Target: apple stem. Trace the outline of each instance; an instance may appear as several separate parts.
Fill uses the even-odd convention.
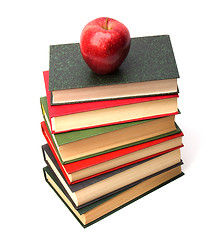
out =
[[[106,18],[105,26],[104,29],[107,30],[108,30],[108,18]]]

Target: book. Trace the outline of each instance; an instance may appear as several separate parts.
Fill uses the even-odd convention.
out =
[[[52,133],[58,133],[76,130],[80,130],[85,129],[111,125],[130,122],[135,121],[144,120],[162,117],[167,116],[174,115],[178,113],[177,102],[177,96],[173,96],[161,99],[119,106],[88,111],[69,114],[68,115],[50,116],[49,113],[49,107],[51,110],[51,106],[47,104],[44,105],[44,110],[48,112],[48,115]],[[41,98],[41,102],[47,103],[46,97]]]
[[[184,175],[181,169],[181,165],[171,169],[160,174],[153,176],[147,180],[143,181],[138,184],[120,192],[112,195],[108,197],[93,203],[85,207],[79,209],[75,208],[75,207],[69,195],[63,186],[49,167],[46,167],[43,169],[46,182],[47,182],[70,211],[78,221],[84,228],[89,226],[104,218],[137,200],[160,188]]]
[[[52,94],[52,104],[58,104],[76,102],[93,101],[109,99],[137,97],[143,96],[158,95],[177,92],[177,79],[179,75],[169,35],[161,35],[159,36],[152,36],[133,38],[131,40],[131,45],[129,53],[126,59],[120,67],[115,73],[104,75],[98,75],[92,72],[85,63],[81,55],[79,47],[79,43],[70,44],[50,45],[49,90]]]
[[[177,101],[177,97],[174,97],[157,100],[150,101],[120,106],[89,111],[60,116],[50,118],[49,113],[46,96],[41,99],[42,107],[46,113],[47,110],[52,133],[58,133],[76,130],[80,130],[85,129],[111,125],[137,121],[150,119],[174,115],[178,114]],[[45,102],[45,105],[42,103]]]
[[[137,162],[163,154],[181,147],[183,146],[182,142],[182,138],[183,134],[182,132],[158,139],[154,140],[141,144],[119,150],[105,154],[97,156],[98,157],[89,158],[71,163],[63,165],[62,164],[59,158],[58,152],[56,150],[53,142],[51,138],[45,122],[42,122],[41,125],[42,131],[53,154],[68,184],[72,184],[89,179],[90,178],[115,170],[119,168],[124,167]]]
[[[171,152],[164,154],[158,157],[153,158],[124,167],[98,176],[72,185],[70,185],[66,182],[65,178],[60,169],[54,156],[47,145],[42,146],[44,158],[45,162],[49,165],[69,194],[76,207],[81,207],[89,204],[111,195],[137,183],[150,176],[171,167],[176,165],[181,164],[180,153],[180,149],[175,150]]]
[[[173,94],[165,95],[161,95],[145,97],[133,98],[118,99],[102,101],[87,102],[81,103],[66,104],[56,105],[51,105],[51,92],[48,90],[49,86],[49,71],[44,71],[43,73],[46,92],[49,116],[49,117],[51,123],[51,119],[56,117],[73,114],[76,113],[89,111],[113,107],[120,106],[137,103],[156,100],[164,99],[174,97],[178,98],[179,96],[177,93]]]
[[[54,142],[56,148],[60,155],[60,159],[63,164],[67,163],[81,160],[117,150],[132,146],[149,141],[153,137],[177,130],[175,125],[174,116],[166,117],[157,119],[126,123],[122,124],[103,127],[91,129],[87,129],[78,131],[66,132],[68,133],[51,134],[51,137]],[[43,110],[44,119],[50,130],[50,125],[48,119],[47,113]]]

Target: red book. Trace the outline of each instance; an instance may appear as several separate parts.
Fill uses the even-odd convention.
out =
[[[93,157],[63,165],[60,160],[58,154],[56,150],[45,122],[42,122],[41,125],[42,131],[52,152],[56,159],[58,164],[64,175],[68,183],[72,184],[88,179],[102,174],[108,172],[130,165],[134,163],[142,161],[174,150],[183,146],[182,142],[178,143],[174,143],[175,146],[153,154],[142,157],[133,161],[110,168],[100,172],[95,173],[89,176],[78,179],[73,181],[71,176],[74,173],[81,172],[79,171],[87,169],[89,171],[92,167],[98,165],[96,164],[101,164],[111,160],[117,159],[125,155],[133,153],[156,145],[162,143],[166,142],[170,140],[179,138],[183,136],[183,132],[166,137],[144,143],[130,147],[112,152],[100,155],[100,156]]]
[[[80,113],[97,110],[115,107],[133,104],[146,102],[165,99],[172,98],[179,98],[178,94],[166,95],[155,96],[145,97],[130,98],[110,100],[90,102],[78,103],[58,105],[51,105],[51,92],[47,89],[49,89],[49,71],[45,71],[43,72],[44,78],[48,108],[49,118],[51,126],[52,133],[66,132],[67,131],[87,128],[92,127],[106,126],[106,125],[122,123],[130,121],[134,121],[152,118],[155,118],[167,116],[173,114],[177,114],[178,112],[179,111],[175,111],[171,113],[158,115],[149,117],[145,117],[134,119],[126,120],[103,124],[101,123],[97,125],[70,129],[60,129],[58,130],[52,129],[52,121],[53,117],[54,119],[61,116],[71,115],[76,113]]]
[[[174,97],[178,97],[178,94],[167,95],[163,95],[146,97],[133,98],[117,99],[113,100],[97,101],[91,102],[77,103],[71,104],[55,105],[51,105],[51,92],[47,89],[49,89],[49,71],[44,71],[43,73],[46,91],[46,93],[48,105],[49,116],[50,118],[60,116],[76,113],[94,110],[113,107],[143,102],[162,99],[170,98]]]

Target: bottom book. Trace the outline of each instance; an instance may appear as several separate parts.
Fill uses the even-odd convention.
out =
[[[57,194],[64,203],[79,222],[84,228],[91,225],[96,222],[111,214],[135,201],[142,197],[163,186],[180,177],[185,174],[181,171],[181,166],[178,166],[146,180],[141,182],[134,186],[120,192],[112,195],[104,200],[99,200],[99,201],[85,207],[76,210],[70,200],[69,196],[62,185],[57,178],[51,169],[48,166],[43,169],[45,178],[47,182]]]

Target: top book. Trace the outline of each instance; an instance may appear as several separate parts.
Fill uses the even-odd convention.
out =
[[[168,94],[177,92],[177,79],[179,75],[172,47],[169,35],[160,35],[158,36],[140,37],[131,39],[131,45],[129,53],[126,59],[117,71],[111,74],[101,75],[96,74],[91,71],[84,61],[80,52],[79,43],[55,45],[50,45],[49,87],[49,89],[52,93],[52,104],[59,104],[76,102],[95,101],[105,99],[113,99]]]

